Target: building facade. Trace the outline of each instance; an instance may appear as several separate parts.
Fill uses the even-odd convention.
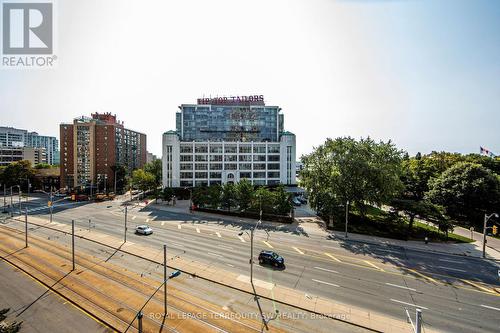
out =
[[[39,135],[37,132],[29,132],[26,130],[9,127],[0,127],[0,147],[20,147],[45,148],[46,160],[44,163],[55,165],[59,163],[59,145],[56,137]]]
[[[21,147],[8,147],[0,146],[0,166],[5,166],[11,163],[20,161],[24,160],[28,160],[32,166],[42,163],[47,163],[47,156],[45,148]]]
[[[245,178],[255,185],[275,185],[279,184],[296,185],[295,171],[296,149],[295,135],[284,131],[284,117],[279,106],[266,106],[262,95],[208,99],[199,99],[197,104],[184,104],[179,107],[180,111],[176,115],[176,130],[165,132],[163,136],[163,187],[192,187],[237,182]]]
[[[74,119],[72,123],[60,125],[61,156],[60,166],[61,188],[92,188],[99,192],[113,189],[114,181],[114,166],[123,166],[129,173],[133,170],[142,167],[146,162],[146,135],[129,129],[125,128],[122,122],[117,121],[116,116],[109,113],[93,113],[90,118],[84,116]]]

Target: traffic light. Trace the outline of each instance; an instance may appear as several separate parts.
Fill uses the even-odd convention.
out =
[[[498,231],[498,227],[495,225],[493,225],[492,230],[493,235],[497,235]]]

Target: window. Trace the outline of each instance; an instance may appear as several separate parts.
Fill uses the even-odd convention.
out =
[[[201,164],[196,164],[195,166],[195,170],[208,170],[208,164],[204,163],[199,163]]]
[[[225,157],[224,155],[224,160],[227,161],[232,161],[230,162],[237,161],[237,156],[235,155],[226,155]]]
[[[263,162],[266,161],[266,156],[264,155],[254,155],[253,158],[254,161],[259,161]]]
[[[265,172],[253,172],[253,178],[265,178],[266,174]]]
[[[224,170],[237,170],[237,164],[235,163],[226,163],[224,168],[226,169]]]
[[[222,178],[222,176],[221,172],[210,172],[210,178],[213,178],[218,179]]]
[[[193,160],[192,157],[192,155],[181,155],[180,157],[180,161],[183,162],[189,162]]]
[[[268,170],[280,170],[280,164],[276,163],[269,163],[268,166]]]
[[[226,146],[225,149],[225,153],[237,153],[236,146]]]
[[[195,153],[208,153],[208,147],[204,145],[202,146],[196,146],[195,149]]]
[[[263,154],[267,153],[266,152],[266,147],[264,146],[254,146],[254,153]]]
[[[190,180],[191,181],[181,180],[180,182],[180,186],[183,187],[191,187],[193,186],[193,182]]]
[[[195,172],[195,178],[208,178],[208,173],[206,172]]]
[[[191,170],[193,169],[193,165],[190,163],[181,163],[180,166],[180,170]]]
[[[265,163],[261,163],[259,164],[254,164],[254,170],[264,170],[266,169],[266,165]]]
[[[280,155],[268,155],[268,161],[279,162],[280,160]]]
[[[221,154],[222,152],[222,146],[211,146],[210,149],[210,153],[217,153]]]
[[[250,170],[252,169],[252,165],[249,163],[240,163],[239,168],[241,170]]]
[[[247,178],[251,178],[251,172],[240,172],[240,179]]]
[[[268,178],[278,178],[280,177],[280,173],[278,172],[268,172]]]
[[[280,153],[280,146],[271,145],[273,146],[269,146],[268,149],[268,153]]]
[[[180,149],[180,153],[191,153],[193,152],[192,147],[193,146],[181,146]]]
[[[239,161],[243,161],[250,162],[252,158],[252,156],[250,155],[240,155],[239,157]]]
[[[239,149],[239,153],[243,153],[245,154],[249,153],[248,154],[252,152],[251,146],[240,146]]]
[[[198,161],[206,162],[208,160],[208,156],[206,155],[196,155],[195,157],[195,161],[200,162]]]
[[[193,178],[193,173],[191,172],[180,172],[180,178],[183,179],[189,179]]]
[[[223,167],[222,163],[211,163],[210,165],[210,169],[213,170],[222,170],[223,168]]]
[[[222,161],[222,155],[210,155],[210,161]]]

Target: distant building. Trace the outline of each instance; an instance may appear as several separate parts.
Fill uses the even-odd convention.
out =
[[[217,98],[211,99],[203,98],[198,100],[196,104],[182,104],[176,115],[176,130],[163,133],[163,151],[162,162],[164,187],[187,187],[239,182],[242,179],[248,179],[253,185],[296,185],[295,148],[295,134],[284,131],[284,117],[280,107],[265,105],[263,96],[244,96],[242,97]]]
[[[36,132],[29,132],[26,130],[9,127],[0,127],[0,147],[21,147],[44,148],[46,156],[46,163],[54,165],[59,163],[59,146],[57,138],[52,136],[46,136],[40,135]]]
[[[83,116],[75,119],[70,123],[60,125],[61,155],[60,169],[61,187],[80,188],[88,188],[93,187],[97,192],[112,189],[114,182],[114,175],[113,166],[124,166],[129,174],[132,170],[143,167],[146,162],[146,135],[129,129],[125,128],[122,122],[117,121],[116,116],[109,113],[93,113],[90,118]]]
[[[147,156],[146,160],[148,164],[149,163],[153,162],[153,161],[158,159],[157,156],[149,152],[147,152]]]
[[[11,163],[16,162],[23,160],[28,160],[32,166],[42,163],[47,163],[47,157],[45,148],[21,147],[8,147],[0,146],[0,166],[5,166]]]

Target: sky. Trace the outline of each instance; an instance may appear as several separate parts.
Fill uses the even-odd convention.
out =
[[[57,66],[51,69],[37,70],[0,69],[0,126],[11,126],[36,131],[41,134],[58,136],[60,123],[95,112],[111,112],[125,122],[125,126],[147,134],[148,150],[161,157],[161,133],[175,128],[175,114],[180,104],[194,103],[199,96],[264,95],[267,104],[280,106],[285,117],[285,129],[297,135],[297,156],[309,153],[328,138],[347,136],[358,138],[369,136],[377,140],[391,141],[411,154],[443,150],[463,153],[478,152],[481,145],[500,155],[500,1],[488,0],[226,0],[141,1],[121,0],[59,0],[56,4],[56,44]]]

